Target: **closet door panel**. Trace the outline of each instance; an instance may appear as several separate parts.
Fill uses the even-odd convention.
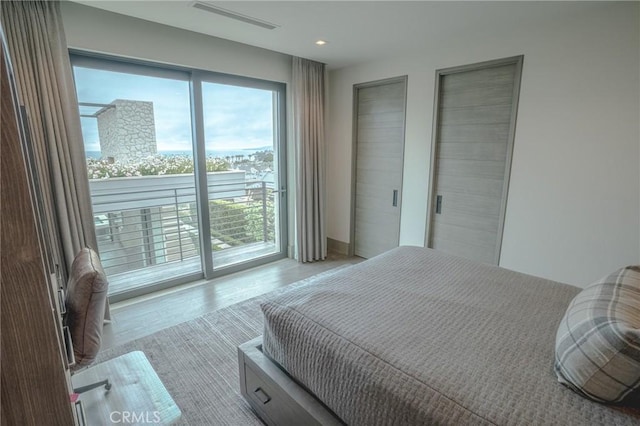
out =
[[[400,212],[404,150],[406,77],[394,79],[357,85],[354,90],[355,101],[354,122],[355,133],[354,138],[355,172],[353,188],[355,195],[352,217],[354,254],[367,259],[397,246],[399,242]]]
[[[519,57],[439,71],[437,75],[437,100],[432,169],[430,209],[428,223],[427,245],[433,248],[486,263],[498,264],[499,260],[515,124],[522,57]]]

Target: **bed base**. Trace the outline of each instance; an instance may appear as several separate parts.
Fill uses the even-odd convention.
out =
[[[315,397],[289,377],[280,367],[262,353],[262,336],[259,337],[240,345],[238,349],[239,372],[241,393],[246,400],[261,419],[269,426],[300,425],[343,425],[344,423]]]

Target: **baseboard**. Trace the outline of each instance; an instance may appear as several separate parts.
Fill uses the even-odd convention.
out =
[[[342,241],[336,240],[331,238],[327,238],[327,251],[331,253],[347,256],[349,256],[350,250],[350,244]],[[288,257],[292,259],[296,259],[295,248],[296,247],[292,246],[288,246]]]
[[[327,238],[327,251],[333,253],[348,256],[350,252],[350,244],[342,241],[336,240],[331,238]]]

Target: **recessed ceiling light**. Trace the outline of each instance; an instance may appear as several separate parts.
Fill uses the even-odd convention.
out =
[[[321,46],[327,44],[327,42],[323,40],[318,40],[314,43],[317,45]]]

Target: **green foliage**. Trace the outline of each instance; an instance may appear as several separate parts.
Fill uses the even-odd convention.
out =
[[[135,162],[112,162],[103,159],[99,160],[91,158],[87,158],[88,179],[104,179],[118,177],[151,176],[158,175],[191,174],[194,172],[193,160],[189,157],[185,156],[175,156],[158,155],[145,158]],[[228,162],[220,158],[208,157],[206,160],[206,166],[207,172],[229,171],[231,168]]]
[[[256,152],[253,154],[256,161],[260,162],[269,163],[273,164],[273,151],[269,150],[263,150],[265,151],[260,151]]]
[[[217,244],[213,243],[213,241],[218,240],[230,245],[234,247],[239,246],[246,244],[246,242],[239,240],[233,238],[228,235],[222,233],[214,232],[212,231],[211,235],[212,241],[212,250],[217,251],[224,250]]]
[[[251,242],[247,232],[247,221],[244,206],[240,204],[225,200],[214,200],[209,202],[209,208],[211,227],[211,234],[218,236],[218,238],[230,245],[237,245],[237,243],[247,243]]]
[[[227,171],[231,169],[230,164],[226,160],[219,158],[215,157],[207,157],[206,162],[206,168],[207,172],[214,172]]]
[[[211,225],[211,232],[212,238],[216,238],[232,246],[237,246],[255,242],[264,241],[263,216],[263,208],[261,200],[244,203],[234,203],[233,201],[221,200],[214,200],[209,202],[209,209]],[[275,218],[273,202],[270,200],[266,200],[267,226],[267,241],[275,241]]]
[[[251,236],[254,241],[264,241],[264,218],[262,201],[257,201],[248,205],[246,210],[247,222],[247,233]],[[266,241],[275,242],[275,222],[274,205],[272,200],[267,200],[265,205],[266,209],[266,227],[267,235]]]

